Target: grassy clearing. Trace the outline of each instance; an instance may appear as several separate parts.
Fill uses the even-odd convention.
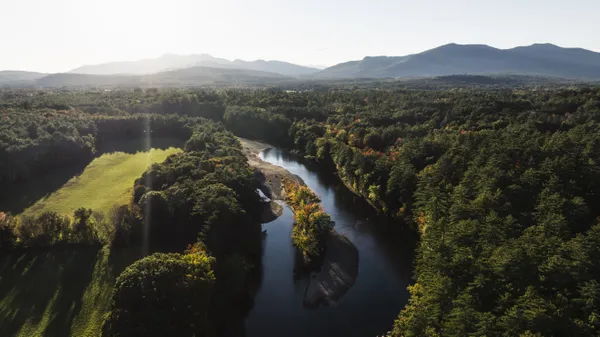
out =
[[[111,250],[107,248],[72,247],[63,249],[12,252],[0,255],[0,336],[17,337],[60,336],[95,337],[101,335],[101,327],[108,309],[115,279],[132,262],[142,257],[140,247]],[[21,214],[35,215],[43,211],[54,211],[70,216],[77,207],[85,207],[104,213],[114,205],[126,204],[131,197],[134,182],[152,163],[163,162],[169,155],[182,151],[176,148],[169,148],[165,150],[157,149],[129,154],[121,152],[106,154],[92,161],[80,175],[72,178],[60,188],[42,198]]]
[[[141,257],[141,249],[137,247],[111,251],[107,248],[101,249],[86,249],[40,252],[16,252],[0,256],[0,322],[0,336],[15,337],[60,336],[96,337],[100,335],[103,319],[108,309],[115,279],[127,265]]]
[[[140,152],[133,154],[118,152],[107,154],[93,160],[85,169],[81,175],[72,178],[58,190],[44,197],[25,210],[21,215],[35,215],[45,211],[55,211],[62,214],[71,216],[74,210],[80,207],[90,208],[95,211],[106,212],[115,204],[120,205],[127,204],[131,196],[134,181],[153,163],[162,162],[170,155],[182,151],[176,148],[169,148],[165,150],[159,149],[152,149],[146,152]]]

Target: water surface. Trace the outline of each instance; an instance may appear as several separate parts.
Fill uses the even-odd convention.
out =
[[[302,159],[275,148],[262,151],[261,158],[270,163],[281,166],[302,178],[305,182],[322,200],[322,205],[336,223],[335,230],[347,236],[357,248],[359,253],[359,271],[356,283],[334,306],[323,306],[316,309],[305,308],[302,303],[307,280],[295,281],[293,276],[294,262],[294,250],[290,238],[293,222],[293,213],[285,206],[283,215],[271,223],[262,224],[267,233],[264,244],[262,282],[253,307],[246,321],[246,334],[250,337],[284,336],[291,337],[374,336],[382,334],[390,330],[398,314],[408,300],[407,286],[411,283],[411,270],[414,247],[414,234],[402,230],[400,224],[392,224],[377,216],[365,202],[351,193],[336,177],[324,173]]]

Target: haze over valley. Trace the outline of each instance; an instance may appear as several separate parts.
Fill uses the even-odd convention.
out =
[[[407,0],[1,0],[0,31],[4,32],[0,60],[0,337],[600,337],[600,6],[600,0],[543,1]]]
[[[0,86],[37,87],[55,87],[100,86],[129,87],[217,85],[270,85],[295,81],[401,78],[421,78],[454,75],[523,75],[581,80],[600,80],[600,53],[580,48],[564,48],[551,44],[536,44],[506,49],[499,49],[484,45],[470,45],[448,44],[419,53],[403,56],[368,56],[360,60],[344,62],[324,69],[313,68],[282,61],[257,61],[229,60],[205,54],[189,55],[165,54],[157,58],[81,66],[64,73],[50,74],[22,71],[0,71]]]

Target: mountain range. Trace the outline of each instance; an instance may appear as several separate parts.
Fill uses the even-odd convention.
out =
[[[209,86],[256,85],[279,84],[288,81],[294,80],[294,78],[276,73],[244,69],[232,69],[198,66],[185,68],[145,75],[102,75],[71,73],[64,73],[52,74],[39,78],[35,82],[36,86],[45,87],[126,87],[189,87],[203,85]]]
[[[290,76],[299,76],[317,73],[320,69],[302,66],[286,62],[278,61],[266,61],[262,60],[250,61],[237,60],[231,61],[221,58],[217,58],[207,54],[178,55],[176,54],[166,54],[157,58],[126,62],[116,62],[94,65],[88,65],[72,69],[69,73],[101,75],[111,75],[115,74],[126,75],[144,75],[179,69],[201,66],[214,68],[237,69],[241,69],[272,72]]]
[[[115,62],[78,67],[66,73],[47,74],[19,71],[0,71],[0,86],[74,87],[79,86],[168,86],[277,84],[292,81],[299,81],[380,78],[416,78],[455,75],[492,75],[510,74],[539,76],[583,80],[600,80],[600,53],[578,48],[564,48],[551,44],[536,44],[508,49],[500,49],[484,45],[470,45],[449,44],[419,53],[403,56],[369,56],[359,60],[341,63],[322,70],[281,61],[257,61],[229,60],[205,54],[187,55],[166,54],[157,58],[125,62]]]
[[[375,57],[366,57],[362,60],[342,63],[328,68],[315,75],[320,78],[394,78],[427,77],[461,74],[481,75],[486,74],[514,74],[547,76],[580,79],[600,79],[600,53],[578,48],[564,48],[549,44],[535,44],[530,46],[507,49],[499,49],[484,45],[468,45],[448,44],[418,54],[396,57],[379,56]]]

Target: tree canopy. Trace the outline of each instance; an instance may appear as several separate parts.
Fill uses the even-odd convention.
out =
[[[183,254],[175,253],[156,253],[135,262],[124,270],[118,278],[112,298],[111,310],[103,328],[103,336],[214,336],[214,328],[210,322],[208,312],[215,281],[215,277],[213,269],[214,259],[199,250]]]

